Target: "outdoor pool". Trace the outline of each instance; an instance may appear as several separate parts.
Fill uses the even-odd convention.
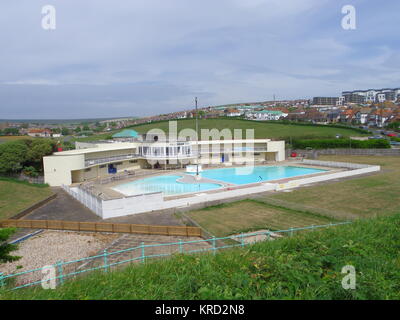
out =
[[[257,167],[226,168],[205,170],[200,173],[201,177],[210,179],[217,183],[184,183],[176,181],[183,176],[173,175],[169,175],[150,177],[119,185],[111,188],[127,196],[158,192],[162,192],[166,196],[200,192],[218,189],[222,187],[218,182],[236,185],[241,185],[300,176],[324,172],[328,170],[290,166],[261,166]]]
[[[206,191],[220,188],[222,186],[219,184],[207,183],[181,183],[176,180],[182,178],[181,176],[166,175],[168,176],[159,176],[147,178],[123,184],[111,188],[127,196],[157,192],[163,192],[164,195],[173,195]]]
[[[317,173],[326,172],[327,170],[309,168],[289,166],[258,166],[256,167],[250,167],[228,168],[206,170],[200,173],[202,177],[214,180],[222,181],[228,183],[239,185],[275,180],[299,176]]]

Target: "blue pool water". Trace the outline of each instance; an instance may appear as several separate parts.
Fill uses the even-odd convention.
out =
[[[222,186],[218,184],[206,183],[195,183],[191,184],[178,182],[177,179],[181,178],[181,176],[173,176],[169,175],[167,176],[159,176],[147,178],[119,185],[113,188],[115,190],[127,196],[131,196],[141,194],[157,192],[163,192],[164,195],[173,195],[205,191],[219,188]]]
[[[241,185],[280,179],[293,177],[328,171],[327,170],[308,168],[289,166],[263,166],[259,167],[227,168],[206,170],[200,173],[202,177],[223,182],[237,185]],[[158,176],[143,179],[116,186],[113,189],[127,196],[157,192],[162,192],[166,195],[175,195],[189,193],[199,192],[217,189],[223,187],[219,184],[215,183],[183,183],[176,181],[182,176],[170,175]]]
[[[201,176],[205,178],[216,180],[238,185],[248,184],[265,181],[281,179],[322,172],[327,170],[289,166],[262,166],[260,167],[227,168],[207,170],[201,172]]]

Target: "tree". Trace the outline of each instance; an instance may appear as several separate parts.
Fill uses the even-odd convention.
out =
[[[56,145],[55,141],[47,139],[36,139],[32,141],[31,141],[29,145],[29,149],[26,155],[26,160],[31,163],[32,163],[37,167],[41,167],[41,165],[43,157],[52,154],[55,149]]]
[[[3,131],[5,135],[18,135],[19,133],[19,129],[17,128],[5,128]]]
[[[22,140],[14,141],[0,144],[0,174],[10,174],[19,172],[22,168],[24,163],[27,159],[28,147],[26,141]]]
[[[74,131],[77,133],[81,132],[81,128],[78,126],[77,126]]]
[[[86,124],[87,125],[84,125],[82,130],[85,131],[90,131],[90,127]]]
[[[11,244],[9,244],[6,242],[9,237],[14,233],[16,229],[14,228],[8,228],[4,229],[0,229],[0,263],[15,261],[22,258],[18,256],[14,256],[10,255],[11,252],[16,250],[17,249],[17,245]]]
[[[68,128],[64,127],[61,129],[61,134],[64,136],[66,136],[70,134],[70,132]]]

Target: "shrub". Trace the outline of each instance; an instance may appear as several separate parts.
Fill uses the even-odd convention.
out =
[[[315,139],[311,140],[294,140],[292,145],[294,149],[304,149],[308,148],[317,149],[340,148],[370,149],[381,149],[390,148],[390,144],[388,140],[384,139],[378,139],[362,141],[358,140],[346,139]]]

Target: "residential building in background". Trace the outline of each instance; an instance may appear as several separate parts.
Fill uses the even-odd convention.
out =
[[[362,90],[346,91],[342,92],[342,96],[345,97],[345,102],[350,103],[381,103],[387,101],[395,102],[400,99],[400,88],[393,88],[395,89],[387,88],[381,89],[374,89]]]
[[[340,97],[315,97],[314,96],[312,105],[328,105],[335,106],[342,105],[343,103],[343,99]]]

